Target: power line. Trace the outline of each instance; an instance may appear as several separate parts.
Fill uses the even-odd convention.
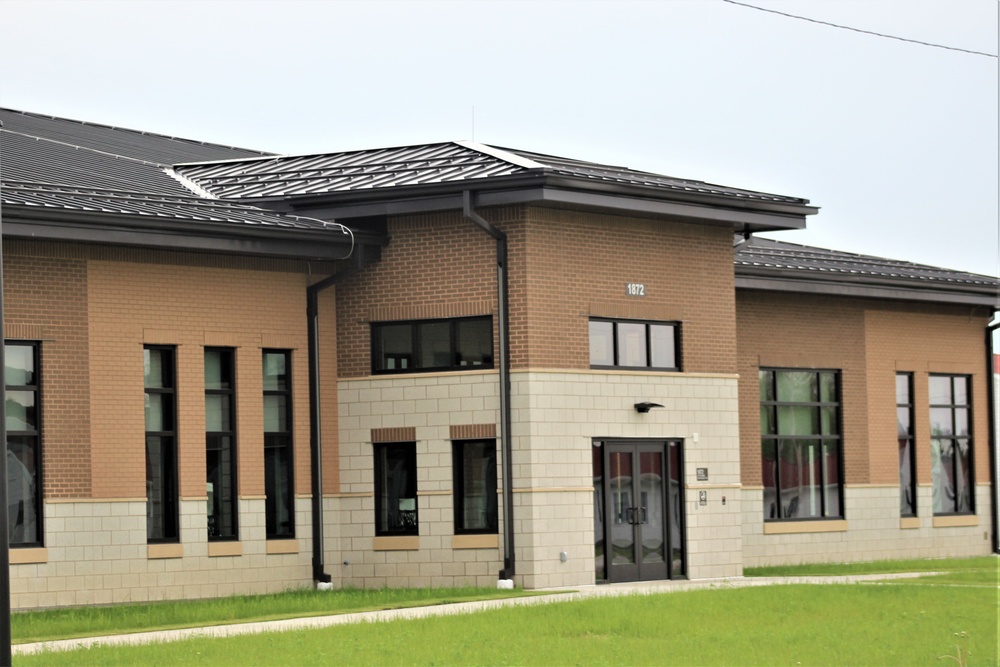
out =
[[[999,57],[994,54],[959,48],[890,35],[852,27],[800,16],[732,0],[721,0],[727,3],[791,18],[870,35],[937,48],[994,58]]]

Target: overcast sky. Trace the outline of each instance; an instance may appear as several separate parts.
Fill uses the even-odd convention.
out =
[[[0,0],[0,106],[275,152],[307,153],[465,139],[805,198],[822,208],[804,231],[782,233],[783,240],[998,275],[998,58],[923,46],[779,16],[717,0],[663,0],[656,2],[473,2],[180,1]],[[998,54],[997,0],[746,0],[760,7],[901,37],[992,54]]]

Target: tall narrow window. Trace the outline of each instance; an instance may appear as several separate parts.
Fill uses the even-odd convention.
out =
[[[146,430],[147,539],[151,542],[174,542],[179,539],[178,520],[178,503],[175,380],[175,350],[169,347],[147,346],[144,351],[145,420]]]
[[[498,533],[497,495],[497,460],[495,440],[476,440],[453,442],[453,470],[455,529],[455,534]]]
[[[914,452],[914,437],[913,426],[914,422],[913,387],[913,373],[896,373],[896,408],[898,439],[898,450],[900,493],[900,512],[902,517],[913,517],[917,514],[916,499],[916,468]]]
[[[232,349],[206,348],[205,357],[206,468],[207,472],[206,487],[208,498],[207,514],[208,536],[210,540],[233,540],[238,538],[238,508],[236,442],[234,406],[235,390],[234,354]]]
[[[968,376],[958,375],[931,375],[929,381],[933,510],[935,515],[952,514],[971,514],[974,510],[974,495],[972,441],[970,434],[971,414],[970,380]]]
[[[839,383],[839,373],[834,371],[790,370],[763,370],[759,372],[761,407],[762,471],[764,490],[764,520],[836,518],[842,516],[841,501],[842,494]]]
[[[8,539],[11,547],[41,546],[42,537],[41,522],[43,514],[41,505],[40,388],[38,346],[30,343],[5,343],[6,365],[5,372],[7,447]]]
[[[376,535],[418,535],[416,463],[416,443],[374,443]]]
[[[265,511],[266,537],[270,539],[291,538],[295,535],[293,453],[292,445],[291,356],[289,351],[265,350],[263,356],[264,441],[265,489]]]

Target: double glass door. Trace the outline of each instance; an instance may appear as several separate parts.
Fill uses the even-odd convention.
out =
[[[685,576],[683,504],[682,445],[680,440],[654,441],[624,441],[596,440],[593,452],[595,508],[595,567],[597,580],[612,582],[680,578]]]

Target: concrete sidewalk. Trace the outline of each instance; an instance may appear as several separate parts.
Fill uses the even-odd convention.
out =
[[[12,655],[28,655],[46,651],[63,651],[94,646],[129,645],[176,641],[198,637],[224,637],[248,634],[322,628],[355,623],[389,621],[473,613],[479,611],[519,606],[537,605],[596,597],[663,594],[704,589],[719,589],[792,584],[837,584],[875,582],[893,579],[920,577],[935,573],[897,573],[883,574],[836,576],[780,577],[743,577],[711,580],[635,582],[619,584],[595,585],[562,589],[544,589],[549,595],[479,601],[409,608],[290,619],[260,622],[198,627],[185,629],[124,634],[12,645]]]

